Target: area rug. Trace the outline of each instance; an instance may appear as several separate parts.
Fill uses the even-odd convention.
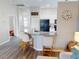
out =
[[[42,56],[37,56],[37,59],[58,59],[58,57],[54,57]]]

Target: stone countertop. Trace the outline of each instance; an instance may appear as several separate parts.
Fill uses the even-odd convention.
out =
[[[44,32],[35,32],[31,34],[33,35],[37,35],[35,36],[39,35],[46,36],[51,36],[49,37],[54,36],[56,36],[56,33]]]

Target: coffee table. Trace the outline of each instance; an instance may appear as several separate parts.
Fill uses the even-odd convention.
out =
[[[59,55],[62,50],[63,49],[54,49],[48,48],[44,48],[42,52],[43,57],[44,56],[48,56],[59,57]]]

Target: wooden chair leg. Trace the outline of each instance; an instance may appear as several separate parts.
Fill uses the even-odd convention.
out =
[[[26,48],[21,49],[23,50],[23,54],[25,54]]]

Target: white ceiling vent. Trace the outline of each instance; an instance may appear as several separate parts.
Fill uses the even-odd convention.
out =
[[[18,4],[15,6],[24,6],[24,4]]]

